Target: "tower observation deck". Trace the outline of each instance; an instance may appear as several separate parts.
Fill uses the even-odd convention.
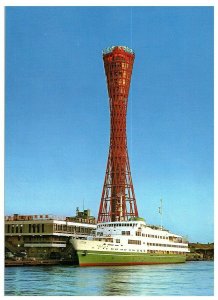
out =
[[[127,220],[131,217],[138,217],[138,213],[130,169],[127,145],[126,126],[126,121],[128,98],[130,83],[135,55],[132,49],[125,46],[113,46],[104,50],[103,51],[103,58],[108,90],[110,113],[110,141],[109,152],[106,170],[98,217],[98,222],[122,221]]]

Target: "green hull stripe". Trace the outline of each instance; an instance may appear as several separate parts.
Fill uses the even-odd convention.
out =
[[[186,259],[186,256],[181,254],[164,254],[142,253],[135,253],[117,252],[89,251],[77,251],[77,254],[80,266],[90,266],[113,265],[128,265],[133,264],[131,265],[138,264],[136,265],[145,264],[158,264],[179,263],[184,263]]]

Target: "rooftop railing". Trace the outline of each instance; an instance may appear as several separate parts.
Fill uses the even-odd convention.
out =
[[[112,51],[116,48],[121,49],[128,53],[133,54],[134,54],[134,51],[130,48],[126,46],[113,46],[105,48],[102,52],[104,55],[109,53],[114,52]]]
[[[5,221],[25,221],[34,220],[32,221],[39,220],[60,220],[65,221],[66,219],[66,217],[64,216],[58,216],[50,214],[46,214],[32,215],[20,215],[14,214],[16,215],[9,216],[5,216]]]

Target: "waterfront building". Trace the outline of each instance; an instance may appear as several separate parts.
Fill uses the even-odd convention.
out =
[[[76,216],[72,217],[68,217],[66,218],[68,222],[69,221],[83,223],[96,224],[96,218],[90,214],[90,209],[88,209],[81,211],[80,212],[79,207],[77,207],[76,212]]]
[[[63,217],[51,215],[23,215],[13,214],[15,215],[5,217],[5,239],[6,257],[11,257],[13,256],[39,259],[70,258],[73,252],[73,248],[69,241],[70,237],[78,237],[83,238],[91,233],[96,228],[94,216],[90,218],[90,210],[88,214],[86,209],[80,216],[87,216],[85,219],[81,217],[82,222],[79,222],[78,218],[72,217],[74,221],[69,217]]]

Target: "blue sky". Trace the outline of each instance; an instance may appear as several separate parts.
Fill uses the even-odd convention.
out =
[[[174,232],[188,236],[190,241],[213,242],[213,65],[213,7],[207,7],[6,7],[6,62],[5,147],[5,214],[27,214],[48,213],[67,216],[74,215],[77,206],[91,209],[92,214],[96,216],[98,212],[108,156],[110,122],[107,90],[102,58],[102,49],[112,45],[126,45],[134,49],[136,56],[133,71],[129,101],[127,121],[128,147],[133,181],[139,213],[148,223],[161,224],[158,209],[161,197],[163,201],[163,225]]]

